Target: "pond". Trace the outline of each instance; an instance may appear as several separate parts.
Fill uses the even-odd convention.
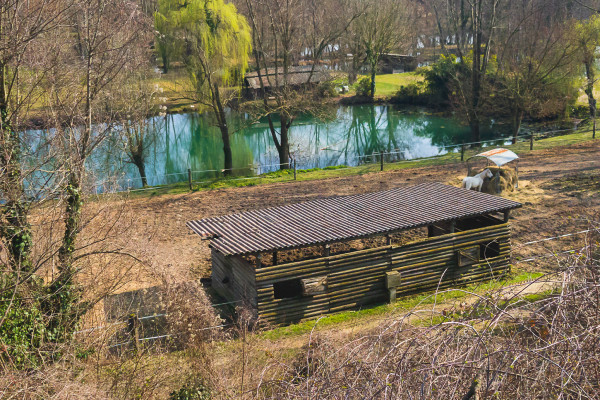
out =
[[[297,118],[290,130],[291,153],[296,160],[298,169],[343,165],[354,166],[374,161],[373,153],[387,151],[386,161],[396,161],[435,156],[459,149],[450,147],[470,140],[470,129],[455,119],[431,114],[421,109],[400,109],[387,105],[357,105],[351,106],[341,106],[333,110],[331,118],[320,120],[305,115]],[[189,113],[156,117],[151,120],[156,128],[146,156],[146,171],[149,185],[154,185],[178,182],[187,180],[187,169],[193,170],[193,180],[211,179],[222,175],[223,155],[220,132],[214,125],[210,114]],[[227,116],[232,136],[231,141],[234,164],[234,175],[244,176],[264,173],[278,169],[278,155],[265,118],[255,122],[246,114],[230,111]],[[110,176],[120,175],[119,187],[139,188],[142,184],[136,167],[128,162],[116,136],[104,142],[92,161],[92,167],[98,180]],[[510,134],[510,126],[489,121],[481,126],[482,139],[504,141]]]

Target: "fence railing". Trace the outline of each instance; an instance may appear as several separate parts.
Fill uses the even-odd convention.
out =
[[[148,181],[156,182],[163,178],[164,185],[159,184],[141,188],[141,177],[115,179],[97,183],[93,192],[98,194],[122,191],[133,192],[152,190],[175,183],[186,183],[190,191],[196,186],[208,185],[224,178],[231,182],[254,180],[264,178],[261,174],[274,171],[283,165],[289,166],[290,174],[290,180],[297,180],[298,166],[304,166],[308,168],[319,164],[320,153],[312,156],[293,156],[289,163],[249,164],[248,166],[229,169],[217,169],[195,170],[189,168],[184,172],[147,176]],[[529,149],[533,151],[536,138],[542,139],[576,131],[576,128],[550,131],[519,135],[514,137],[491,139],[474,142],[466,142],[444,146],[437,146],[438,154],[426,157],[411,158],[407,155],[408,151],[403,149],[396,149],[374,152],[370,154],[354,156],[354,161],[345,167],[338,169],[346,169],[355,167],[379,164],[380,170],[384,170],[386,164],[411,163],[436,159],[449,153],[460,153],[460,160],[465,161],[466,151],[477,145],[484,147],[498,145],[509,147],[519,143],[529,142]],[[239,177],[235,174],[240,172],[247,172]],[[325,167],[332,167],[340,165],[328,165]],[[176,178],[169,181],[169,177]]]
[[[142,342],[176,337],[185,333],[182,332],[168,333],[144,337],[140,337],[139,323],[141,321],[169,316],[162,310],[156,313],[140,317],[134,314],[129,314],[126,320],[105,324],[101,326],[93,327],[74,332],[75,335],[94,332],[112,327],[121,326],[121,328],[126,328],[126,333],[128,339],[118,343],[105,346],[109,349],[118,348],[127,345]],[[516,265],[564,255],[575,255],[582,254],[586,248],[573,248],[575,249],[564,250],[539,254],[523,259],[514,260],[511,264]],[[519,248],[533,244],[545,243],[570,237],[586,234],[592,232],[597,232],[597,229],[589,229],[580,231],[528,241],[515,246],[513,248]],[[199,328],[194,331],[203,331],[231,327],[235,323],[226,323],[217,325]],[[241,303],[241,300],[237,301],[225,302],[211,304],[212,307],[232,306]]]

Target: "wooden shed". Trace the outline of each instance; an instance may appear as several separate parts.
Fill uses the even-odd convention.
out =
[[[289,67],[287,73],[284,74],[283,68],[274,68],[262,69],[258,71],[249,72],[245,75],[242,87],[242,92],[245,98],[259,99],[261,91],[261,80],[266,93],[270,95],[274,88],[281,88],[285,84],[292,88],[297,89],[309,86],[313,86],[332,79],[330,71],[321,66],[305,65],[307,66],[293,66]]]
[[[359,307],[368,304],[392,301],[399,296],[486,280],[507,273],[510,267],[510,236],[508,220],[510,210],[520,207],[519,203],[496,196],[437,183],[428,183],[379,192],[323,199],[188,222],[189,227],[205,239],[209,239],[212,255],[212,287],[229,301],[244,300],[261,320],[274,324],[285,324],[320,315]],[[356,242],[363,240],[363,246],[355,246]]]

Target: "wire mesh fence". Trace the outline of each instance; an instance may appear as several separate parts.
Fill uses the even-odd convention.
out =
[[[276,176],[281,180],[297,180],[297,174],[314,168],[347,169],[360,166],[366,167],[379,165],[380,170],[384,170],[387,164],[412,163],[438,159],[442,156],[452,153],[460,154],[460,161],[465,161],[468,155],[467,151],[494,146],[501,146],[509,148],[524,142],[529,142],[529,149],[534,150],[536,140],[554,137],[574,132],[573,128],[535,133],[519,135],[515,137],[493,139],[474,142],[466,142],[437,147],[437,154],[426,157],[413,157],[409,149],[402,149],[396,148],[374,151],[369,154],[354,155],[346,157],[343,163],[335,160],[324,162],[321,153],[317,152],[311,155],[292,155],[289,163],[250,164],[245,166],[228,169],[213,169],[195,170],[190,168],[186,171],[155,175],[146,177],[147,185],[143,186],[141,177],[118,177],[96,182],[92,185],[91,192],[97,194],[102,194],[120,192],[140,192],[158,189],[176,184],[187,185],[190,189],[202,187],[210,188],[215,182],[226,180],[233,183],[268,178],[268,174],[284,168],[287,172]],[[446,162],[457,162],[455,158]]]

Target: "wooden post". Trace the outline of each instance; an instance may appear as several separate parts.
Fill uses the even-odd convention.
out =
[[[454,220],[452,220],[450,224],[450,232],[448,233],[455,233],[456,221]]]
[[[463,142],[461,146],[461,162],[464,161],[465,145],[463,140]]]
[[[386,274],[386,288],[388,289],[389,297],[389,302],[392,303],[396,301],[397,287],[401,285],[401,274],[397,271],[387,271]]]
[[[383,171],[384,169],[384,153],[382,150],[380,153],[380,171]]]
[[[273,265],[277,265],[278,261],[278,252],[276,251],[274,251],[272,256],[273,260]]]
[[[533,150],[534,136],[533,132],[530,136],[530,151]]]
[[[262,257],[260,253],[257,253],[256,256],[257,264],[257,268],[260,268],[262,266],[262,262],[261,261]]]
[[[428,237],[433,237],[434,233],[434,226],[432,225],[428,225],[427,227],[428,233]]]
[[[510,214],[510,210],[508,210],[504,212],[504,221],[506,224],[509,220]]]
[[[392,243],[391,235],[390,234],[386,234],[386,243],[387,245],[391,245]]]
[[[596,135],[596,99],[594,99],[593,102],[593,109],[592,107],[593,114],[592,119],[593,117],[593,132],[592,139],[595,139]]]
[[[189,190],[192,191],[192,177],[191,168],[188,168],[187,173],[188,171],[188,176]]]
[[[293,166],[294,180],[297,180],[297,171],[296,160],[294,157],[293,162]]]
[[[325,257],[329,257],[330,255],[330,246],[331,245],[328,244],[324,245],[324,255]]]
[[[140,324],[136,314],[132,312],[128,317],[128,332],[135,347],[137,353],[139,354],[140,350],[140,332],[139,326]]]

